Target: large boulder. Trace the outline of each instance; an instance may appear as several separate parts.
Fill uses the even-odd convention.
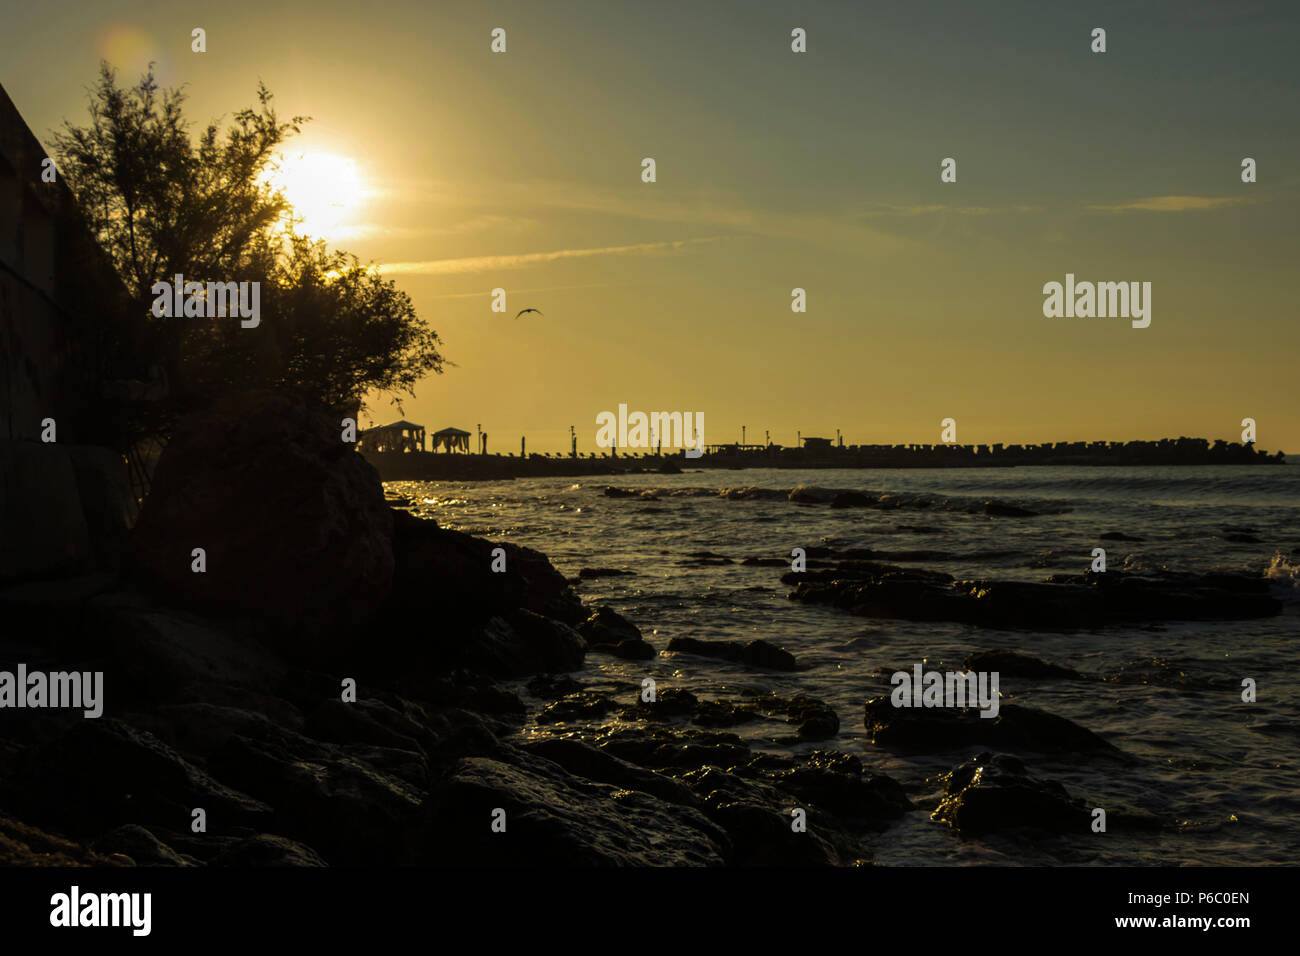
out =
[[[392,517],[376,470],[341,439],[340,422],[292,397],[261,391],[227,397],[181,424],[161,456],[150,493],[130,541],[135,568],[169,595],[204,606],[250,613],[275,623],[285,646],[343,630],[369,616],[389,594],[393,579]],[[206,551],[206,572],[192,570],[194,548]]]
[[[425,811],[425,828],[416,843],[417,862],[461,866],[681,866],[722,864],[729,853],[729,842],[723,830],[693,807],[668,801],[639,787],[648,786],[643,775],[632,780],[632,771],[609,760],[601,766],[583,759],[583,766],[602,776],[617,776],[619,783],[611,786],[575,776],[556,763],[536,755],[516,752],[506,761],[477,756],[460,761],[433,792]],[[504,811],[505,832],[493,832],[494,819],[503,819],[498,811]]]
[[[37,823],[54,827],[73,836],[91,836],[125,824],[188,829],[194,808],[205,809],[210,830],[220,833],[239,826],[253,826],[270,818],[272,808],[217,781],[149,733],[112,718],[77,721],[64,735],[25,753],[14,776],[7,780],[1,800]]]

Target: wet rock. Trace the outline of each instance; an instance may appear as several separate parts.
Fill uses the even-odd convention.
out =
[[[622,569],[596,568],[583,567],[579,570],[578,574],[579,580],[589,580],[599,578],[629,576],[635,575],[636,572]]]
[[[79,867],[83,866],[106,867],[130,866],[134,861],[125,856],[100,853],[82,844],[48,832],[0,813],[0,867]]]
[[[422,802],[421,788],[338,749],[299,737],[255,740],[234,735],[209,761],[213,771],[275,807],[272,826],[262,827],[308,844],[333,865],[362,865],[399,859]]]
[[[635,660],[649,660],[657,657],[657,651],[647,642],[643,640],[627,640],[611,645],[599,645],[594,649],[598,651],[611,654],[622,659]]]
[[[752,702],[732,700],[707,700],[699,703],[698,713],[693,721],[700,726],[711,728],[724,728],[753,722],[761,718],[761,713]]]
[[[23,765],[7,783],[10,794],[6,803],[38,823],[47,823],[75,836],[98,834],[126,823],[167,826],[188,825],[193,807],[206,809],[210,828],[219,832],[233,825],[258,826],[271,818],[271,808],[248,794],[233,790],[186,760],[153,735],[110,717],[78,722],[61,737],[24,755]]]
[[[616,702],[604,694],[593,691],[581,691],[568,694],[544,708],[536,717],[537,724],[546,724],[597,719],[617,709]]]
[[[270,834],[258,834],[238,841],[226,847],[212,859],[210,865],[234,867],[323,867],[328,865],[313,849],[283,837]]]
[[[1140,542],[1145,539],[1129,535],[1122,532],[1107,532],[1099,536],[1101,540],[1113,540],[1135,542]]]
[[[792,502],[803,503],[828,503],[835,497],[836,491],[814,486],[800,485],[790,491],[787,499]]]
[[[744,643],[737,641],[708,641],[691,638],[673,638],[666,649],[670,652],[681,652],[736,662],[760,669],[788,671],[797,670],[798,664],[794,656],[785,650],[760,639]]]
[[[687,690],[678,688],[668,688],[657,691],[655,701],[646,701],[639,694],[634,706],[625,711],[625,716],[630,719],[667,720],[692,716],[700,706],[700,702],[696,695]]]
[[[235,392],[177,426],[160,458],[149,493],[129,542],[134,567],[150,584],[171,596],[227,614],[233,608],[274,622],[266,637],[284,650],[318,650],[326,636],[339,637],[374,613],[391,590],[394,575],[393,520],[376,470],[338,437],[338,421],[297,399],[277,392]],[[191,551],[198,546],[206,550],[206,573],[193,573]]]
[[[686,774],[684,778],[699,797],[708,817],[725,829],[733,847],[728,862],[739,866],[820,866],[844,864],[856,858],[855,841],[828,815],[811,806],[800,806],[800,800],[767,783],[745,778],[713,765]],[[805,833],[792,830],[795,809],[805,810],[807,825]]]
[[[984,513],[991,516],[1002,517],[1037,517],[1039,513],[1024,508],[990,500],[984,503]]]
[[[889,821],[899,817],[914,807],[897,781],[885,774],[865,771],[857,757],[839,752],[818,750],[784,768],[769,772],[769,777],[776,787],[804,801],[829,811],[842,819],[881,828]]]
[[[138,866],[195,866],[199,862],[191,857],[179,854],[162,842],[146,828],[135,824],[129,824],[117,828],[94,841],[91,848],[106,856],[120,854],[131,859]]]
[[[534,677],[526,685],[528,691],[537,697],[554,699],[583,690],[582,683],[566,674],[542,674]]]
[[[854,560],[811,573],[782,575],[783,582],[797,585],[790,595],[793,600],[834,605],[861,616],[928,621],[953,621],[991,627],[1074,629],[1145,621],[1246,619],[1280,614],[1281,602],[1267,594],[1267,580],[1242,574],[1151,572],[1141,576],[1119,572],[1077,575],[1053,575],[1044,583],[1012,581],[954,581],[947,574]]]
[[[166,702],[192,700],[195,685],[224,685],[258,693],[272,693],[287,670],[284,661],[257,639],[229,624],[225,626],[191,613],[155,605],[138,595],[110,592],[87,601],[84,637],[78,639],[71,653],[83,661],[94,662],[95,668],[116,675],[114,699]]]
[[[338,699],[331,699],[324,702],[309,716],[304,729],[306,734],[319,740],[345,744],[365,744],[405,751],[424,752],[424,743],[429,735],[428,729],[380,700],[362,699],[347,704]]]
[[[751,755],[750,748],[735,735],[722,733],[688,730],[670,730],[660,725],[651,724],[644,727],[629,727],[617,728],[596,739],[597,746],[622,759],[649,769],[678,771],[694,769],[708,765],[726,768],[747,762]]]
[[[629,660],[649,660],[657,657],[657,652],[649,642],[645,641],[639,629],[625,618],[608,607],[602,607],[578,626],[579,633],[583,635],[592,649]]]
[[[396,511],[394,528],[395,586],[373,627],[364,632],[364,653],[373,664],[386,664],[389,674],[406,674],[422,666],[443,671],[458,667],[466,652],[464,635],[474,634],[496,617],[514,623],[518,609],[573,626],[589,615],[565,579],[541,553],[506,542],[495,542],[440,528],[434,523]],[[497,550],[504,551],[505,572],[493,571]]]
[[[1088,834],[1091,817],[1087,809],[1071,796],[1063,785],[1056,781],[1035,779],[1028,774],[1022,762],[1013,757],[985,752],[967,761],[947,775],[944,797],[931,818],[944,822],[964,835],[974,836],[1020,828],[1027,828],[1061,834]]]
[[[525,751],[554,762],[575,776],[627,789],[639,790],[671,803],[697,807],[699,801],[689,787],[670,776],[642,768],[588,744],[574,739],[553,738],[531,741],[522,746]]]
[[[607,486],[603,493],[605,497],[614,498],[636,498],[641,496],[642,492],[638,489],[630,489]]]
[[[839,732],[839,720],[833,709],[823,701],[802,695],[790,697],[746,691],[740,700],[718,700],[701,702],[695,724],[706,727],[726,727],[752,722],[761,718],[780,717],[788,724],[797,726],[797,737],[787,742],[826,740]]]
[[[587,645],[579,633],[567,625],[520,608],[507,616],[492,618],[476,632],[463,649],[458,661],[458,665],[499,678],[522,677],[541,672],[568,672],[581,668]]]
[[[558,860],[569,866],[669,866],[720,865],[729,853],[729,841],[724,830],[692,807],[670,803],[643,791],[598,783],[573,776],[556,763],[522,752],[508,763],[486,758],[471,758],[458,762],[431,795],[425,814],[425,829],[415,843],[418,862],[467,866],[555,866]],[[491,832],[494,810],[505,811],[506,832]]]
[[[974,652],[966,657],[962,667],[969,671],[997,672],[1003,677],[1011,676],[1032,679],[1058,679],[1081,680],[1087,679],[1074,669],[1054,664],[1015,650],[995,649]]]
[[[873,507],[877,500],[863,493],[852,491],[845,491],[834,494],[830,501],[830,507],[835,508],[866,507]]]
[[[614,645],[626,640],[642,640],[642,633],[635,625],[609,607],[602,606],[588,618],[577,626],[577,630],[587,641],[590,646],[603,645]]]
[[[911,752],[942,752],[977,745],[1044,753],[1095,753],[1119,757],[1122,753],[1094,733],[1065,718],[1024,705],[1002,704],[996,718],[983,717],[978,709],[941,707],[895,707],[888,695],[868,700],[865,707],[865,727],[874,744]]]

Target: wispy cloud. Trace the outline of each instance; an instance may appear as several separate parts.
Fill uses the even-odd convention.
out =
[[[872,202],[862,206],[858,215],[864,218],[891,216],[909,217],[945,213],[964,215],[982,215],[1030,212],[1037,211],[1042,207],[1033,205],[1017,204],[993,207],[987,206],[941,203],[937,204],[899,204],[883,202]]]
[[[687,246],[716,241],[719,237],[702,238],[583,249],[569,249],[532,253],[378,264],[377,268],[383,273],[395,274],[454,275],[523,268],[564,259],[598,256],[665,253],[679,252]]]
[[[1151,211],[1160,212],[1176,212],[1212,209],[1242,204],[1251,201],[1244,197],[1209,197],[1172,195],[1138,199],[1127,202],[1111,204],[1090,204],[1086,207],[1091,210],[1105,212]]]

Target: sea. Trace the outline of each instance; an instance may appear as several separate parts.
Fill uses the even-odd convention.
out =
[[[783,720],[732,728],[756,749],[784,753],[837,748],[901,782],[918,808],[866,842],[871,858],[884,865],[988,865],[1195,866],[1300,863],[1300,517],[1300,466],[1238,466],[809,470],[759,469],[476,482],[388,482],[385,491],[397,505],[451,528],[540,550],[568,578],[587,568],[632,572],[574,584],[591,606],[607,605],[635,623],[660,653],[653,661],[629,661],[593,651],[575,677],[597,689],[616,690],[631,703],[643,677],[708,698],[736,697],[746,689],[819,698],[836,708],[841,732],[830,741],[792,744]],[[1089,807],[1147,810],[1169,824],[1156,832],[1115,829],[1055,838],[1007,833],[973,840],[932,819],[947,773],[981,747],[918,757],[872,744],[863,726],[864,701],[890,692],[895,670],[957,670],[973,650],[1015,649],[1097,678],[1089,681],[1001,679],[1002,701],[1031,705],[1084,725],[1135,759],[1128,762],[1078,756],[1020,755],[1034,777],[1057,780]],[[1238,571],[1265,578],[1284,607],[1280,616],[1245,621],[1183,622],[1046,632],[857,617],[839,609],[790,601],[783,567],[741,564],[750,557],[791,560],[793,548],[874,548],[889,564],[946,571],[959,579],[1040,580],[1053,573],[1086,571],[1104,547],[1109,573],[1151,570]],[[794,653],[803,669],[777,673],[664,649],[673,637],[744,641],[760,638]],[[799,486],[866,493],[874,507],[838,508],[789,500]],[[997,517],[985,513],[989,501],[1032,511],[1033,517]],[[1255,682],[1256,701],[1242,701],[1244,679]],[[636,491],[636,497],[609,497],[609,486]],[[553,734],[567,729],[531,726],[524,734]],[[534,711],[545,704],[520,687]],[[1131,540],[1102,540],[1110,532]]]

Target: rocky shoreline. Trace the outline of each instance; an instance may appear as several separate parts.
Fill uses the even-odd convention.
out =
[[[36,709],[0,710],[0,864],[14,865],[294,866],[408,864],[459,866],[647,865],[855,865],[870,862],[881,833],[908,813],[931,810],[933,823],[967,835],[1014,829],[1055,834],[1086,830],[1089,804],[1054,781],[1032,775],[1032,754],[1077,753],[1082,761],[1131,759],[1084,727],[1038,709],[1008,704],[995,721],[970,711],[897,710],[883,697],[864,702],[863,725],[880,747],[955,754],[939,805],[923,805],[900,782],[833,746],[841,728],[834,710],[816,698],[748,692],[710,700],[662,683],[608,685],[581,678],[588,653],[645,661],[664,651],[726,660],[762,670],[797,670],[797,659],[772,644],[677,639],[665,649],[651,646],[637,626],[608,607],[586,607],[563,576],[537,551],[455,532],[389,507],[375,469],[341,443],[329,420],[282,396],[255,395],[227,401],[187,423],[167,447],[140,519],[120,549],[121,559],[69,576],[14,581],[0,591],[4,659],[105,674],[105,716]],[[937,606],[970,620],[999,619],[1000,597],[963,591],[927,572],[908,572],[850,557],[796,576],[794,598],[906,616]],[[1087,582],[1060,582],[1050,598],[1007,597],[1008,606],[1034,608],[1033,624],[1093,608],[1099,621],[1130,606]],[[1161,610],[1219,612],[1215,597],[1196,596],[1205,581],[1156,584]],[[817,746],[792,756],[764,752],[730,730],[761,725],[777,741]],[[1003,656],[1004,670],[1067,680],[1086,677],[1024,655]],[[1123,811],[1112,824],[1159,830],[1175,824],[1140,811]],[[1226,580],[1219,588],[1262,612],[1263,599]]]

